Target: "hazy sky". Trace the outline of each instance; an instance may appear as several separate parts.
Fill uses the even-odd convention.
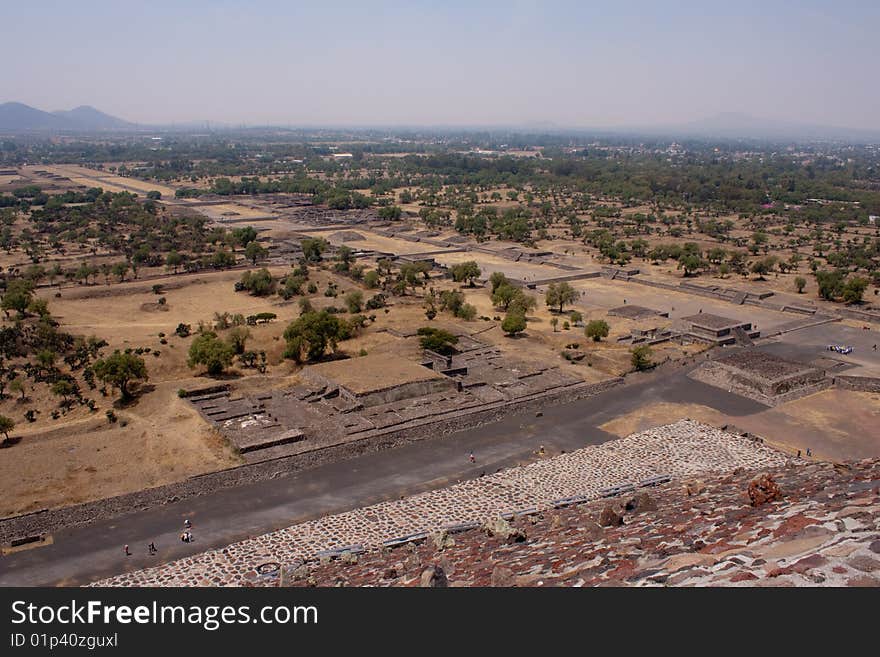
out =
[[[860,128],[880,129],[880,0],[762,0],[519,2],[442,1],[368,2],[237,0],[57,1],[1,2],[0,101],[17,100],[49,111],[87,104],[134,122],[209,120],[237,123],[322,124],[517,124],[548,121],[563,126],[657,125],[690,121],[723,112],[742,112],[765,118]]]

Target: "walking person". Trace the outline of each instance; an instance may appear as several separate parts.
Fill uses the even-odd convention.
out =
[[[130,556],[131,554],[128,544],[125,544],[123,549],[124,551],[125,556]]]
[[[469,462],[472,464],[476,463],[475,462],[475,457],[472,451],[469,455]]]

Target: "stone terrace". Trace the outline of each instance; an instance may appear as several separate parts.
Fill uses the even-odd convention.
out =
[[[777,490],[776,498],[764,501],[747,495],[752,482],[763,480],[763,472],[742,470],[705,480],[666,484],[645,493],[624,496],[612,502],[604,500],[519,517],[508,523],[496,520],[481,527],[453,534],[436,533],[420,543],[400,548],[372,550],[353,558],[315,560],[285,571],[284,583],[296,586],[753,586],[765,587],[818,586],[880,586],[880,459],[842,465],[796,462],[771,470],[771,485],[765,491]]]
[[[578,496],[584,499],[600,498],[610,487],[637,483],[661,475],[679,478],[733,470],[738,467],[767,468],[784,465],[785,456],[760,444],[690,420],[685,420],[661,427],[451,486],[409,497],[314,520],[154,568],[124,574],[98,582],[100,586],[276,585],[278,565],[315,557],[318,553],[355,546],[359,549],[377,547],[392,539],[467,523],[482,522],[504,513],[552,508],[559,500]],[[269,575],[260,575],[259,565],[274,564]]]

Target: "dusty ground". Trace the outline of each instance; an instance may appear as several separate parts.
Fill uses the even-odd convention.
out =
[[[602,429],[620,437],[667,423],[685,417],[717,426],[730,424],[763,437],[767,443],[789,453],[796,453],[799,448],[804,455],[809,447],[815,458],[838,461],[869,458],[880,453],[880,394],[830,389],[752,415],[740,416],[729,416],[707,406],[687,404],[655,403],[601,425]]]
[[[4,483],[4,494],[0,503],[0,517],[34,510],[78,503],[174,482],[195,474],[213,471],[238,464],[239,460],[221,438],[207,426],[190,406],[176,396],[176,386],[172,383],[158,385],[153,393],[143,396],[136,405],[117,411],[120,420],[111,425],[103,416],[77,421],[41,435],[28,435],[12,447],[0,450],[0,478]]]
[[[227,380],[242,391],[289,385],[300,369],[282,358],[284,327],[299,314],[297,298],[285,303],[277,295],[262,299],[232,290],[242,271],[193,274],[109,285],[73,286],[40,290],[66,332],[105,338],[112,348],[146,347],[150,382],[136,405],[117,411],[121,421],[111,426],[103,415],[113,399],[97,397],[98,413],[79,407],[57,421],[47,411],[57,403],[46,390],[32,389],[30,405],[43,409],[36,423],[27,423],[21,417],[26,407],[11,399],[0,401],[0,412],[15,418],[22,441],[9,450],[0,450],[0,475],[9,482],[0,514],[81,501],[165,483],[239,462],[175,392],[179,389],[213,382],[185,365],[191,339],[174,336],[176,324],[212,323],[216,312],[251,314],[268,311],[279,315],[273,323],[250,328],[249,349],[266,350],[270,367],[267,375],[235,370]],[[429,323],[420,297],[391,298],[390,309],[365,312],[376,319],[362,335],[339,346],[352,357],[362,353],[415,360],[419,357],[416,341],[398,338],[382,329],[410,332],[419,326],[431,325],[471,334],[518,359],[558,366],[592,383],[630,370],[630,346],[616,341],[634,328],[662,327],[699,310],[753,322],[764,333],[793,316],[639,285],[597,279],[573,282],[584,295],[575,305],[585,319],[607,319],[612,333],[600,344],[586,339],[580,326],[563,329],[570,307],[554,330],[540,290],[531,292],[539,301],[523,335],[513,339],[504,335],[499,326],[503,313],[493,308],[486,288],[463,289],[468,301],[477,307],[479,319],[465,323],[444,312]],[[607,432],[622,435],[686,417],[717,424],[731,423],[774,440],[789,452],[810,447],[817,456],[837,459],[876,455],[880,450],[877,395],[832,390],[749,416],[729,418],[710,408],[694,404],[653,404],[602,426]],[[53,192],[79,185],[103,187],[106,191],[161,192],[165,201],[174,199],[175,187],[69,165],[26,167],[27,178]],[[707,274],[689,279],[701,285],[718,285],[753,291],[771,290],[791,301],[823,306],[816,298],[814,277],[807,275],[807,294],[793,294],[793,278],[806,270],[803,262],[800,272],[770,276],[764,281]],[[475,259],[487,277],[493,270],[531,281],[561,275],[562,270],[537,264],[514,262],[479,250],[433,255],[445,266]],[[592,270],[604,264],[593,248],[571,238],[540,241],[538,247],[559,254],[558,261]],[[199,210],[222,223],[279,214],[257,199],[245,198]],[[348,245],[405,255],[438,250],[434,245],[381,236],[367,230],[342,227],[338,230],[355,230],[367,238]],[[342,306],[345,292],[358,286],[351,281],[323,271],[311,274],[320,291],[311,298],[315,307]],[[624,301],[670,312],[670,317],[635,321],[607,316],[607,311]],[[673,262],[654,264],[634,257],[629,266],[676,285],[684,279]],[[654,361],[679,358],[700,349],[665,343],[654,347]],[[664,235],[643,236],[650,244],[695,241],[707,248],[717,243],[697,233],[675,238]],[[50,255],[69,266],[82,256],[94,263],[103,259],[71,246],[65,256]],[[292,228],[291,218],[256,223],[278,235]],[[28,264],[22,253],[0,255],[3,266]],[[570,364],[560,354],[574,344],[586,357]],[[156,282],[164,284],[167,304],[160,308],[151,287]],[[339,283],[339,298],[323,296],[328,279]],[[623,215],[653,212],[652,207],[622,208]],[[519,245],[491,240],[483,245],[495,250]],[[501,188],[502,200],[488,204],[500,208],[514,206]],[[825,335],[830,329],[820,327],[795,335],[801,342],[810,332]],[[35,170],[54,172],[70,180],[53,180]],[[439,288],[452,288],[452,282],[431,282]],[[273,267],[276,277],[289,270]],[[453,235],[449,228],[441,230],[441,237]],[[364,290],[365,300],[378,291]],[[857,358],[868,358],[861,346]],[[161,344],[160,332],[166,334],[167,344]],[[562,234],[558,225],[550,235]],[[319,232],[326,240],[333,233]],[[871,287],[865,297],[873,300]]]

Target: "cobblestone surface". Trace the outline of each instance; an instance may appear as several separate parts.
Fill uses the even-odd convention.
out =
[[[599,497],[602,490],[625,483],[637,483],[658,474],[681,478],[731,471],[738,467],[769,468],[782,466],[787,460],[783,455],[760,444],[690,420],[675,423],[448,487],[307,522],[157,567],[116,576],[94,583],[100,586],[154,586],[277,585],[277,574],[260,575],[256,568],[263,563],[289,564],[316,556],[319,552],[357,545],[367,548],[379,547],[386,540],[462,523],[487,521],[503,513],[552,507],[555,500],[576,496]]]
[[[355,558],[309,562],[289,571],[284,582],[294,586],[419,586],[443,584],[450,586],[756,586],[760,587],[825,586],[880,586],[880,459],[842,465],[796,462],[766,471],[737,469],[734,473],[707,478],[703,481],[673,482],[620,497],[520,517],[507,524],[495,522],[486,526],[392,549],[372,550]],[[769,481],[780,494],[771,501],[754,506],[747,493],[752,481]]]

